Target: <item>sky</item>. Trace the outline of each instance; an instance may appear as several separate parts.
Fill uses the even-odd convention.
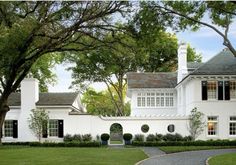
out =
[[[176,33],[176,35],[180,43],[181,42],[190,43],[191,47],[196,48],[194,49],[198,52],[196,53],[201,53],[203,58],[203,62],[205,62],[214,56],[218,53],[223,49],[226,47],[224,46],[223,45],[223,40],[217,33],[212,30],[206,27],[202,27],[197,32],[193,32],[189,30],[183,31],[185,32],[180,32]],[[51,84],[49,87],[49,92],[73,92],[73,89],[68,89],[71,84],[72,80],[71,76],[71,72],[66,70],[68,66],[61,64],[62,65],[58,65],[54,68],[54,72],[56,73],[58,81],[57,81],[56,85],[52,86]],[[229,30],[229,37],[231,40],[233,45],[236,47],[236,21],[234,21],[234,22]],[[100,91],[106,89],[106,88],[105,84],[101,83],[95,83],[91,85],[95,90]]]

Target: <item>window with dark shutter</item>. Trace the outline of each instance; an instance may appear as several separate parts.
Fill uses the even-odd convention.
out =
[[[17,120],[13,120],[13,138],[18,138],[18,121]]]
[[[63,120],[58,120],[58,137],[62,138],[64,135],[63,128],[64,130],[63,126],[64,128],[63,124]]]
[[[225,100],[230,100],[230,88],[229,81],[225,81],[224,83],[225,95]]]
[[[223,100],[223,81],[218,81],[218,100]]]
[[[47,138],[48,136],[47,124],[49,124],[47,122],[43,122],[43,124],[42,128],[43,128],[42,132],[42,136],[43,138]]]
[[[207,100],[207,81],[202,81],[202,100]]]

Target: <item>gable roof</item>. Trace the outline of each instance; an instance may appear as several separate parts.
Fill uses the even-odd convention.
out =
[[[225,49],[219,53],[208,61],[200,66],[189,75],[236,75],[236,58],[232,53],[232,52],[227,49]]]
[[[128,89],[135,88],[174,88],[177,84],[177,73],[175,72],[166,72],[150,73],[144,72],[146,73],[141,73],[129,72],[128,74],[127,72],[128,88]]]
[[[72,105],[77,97],[78,95],[78,93],[39,93],[39,100],[36,104],[36,105],[41,106],[49,106]],[[20,93],[12,93],[9,97],[8,102],[10,107],[11,106],[20,106],[21,104],[21,98]]]

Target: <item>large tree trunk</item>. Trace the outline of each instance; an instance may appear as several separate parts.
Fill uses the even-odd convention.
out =
[[[0,146],[2,143],[2,131],[4,130],[2,130],[5,119],[6,114],[10,109],[7,103],[8,96],[3,96],[5,95],[1,96],[0,101]]]

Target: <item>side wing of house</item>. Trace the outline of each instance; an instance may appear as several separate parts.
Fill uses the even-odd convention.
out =
[[[177,82],[177,75],[174,71],[169,73],[129,73],[127,74],[128,84],[128,90],[127,94],[131,99],[131,116],[144,116],[165,115],[175,115],[177,112],[177,96],[176,89],[174,88]]]

